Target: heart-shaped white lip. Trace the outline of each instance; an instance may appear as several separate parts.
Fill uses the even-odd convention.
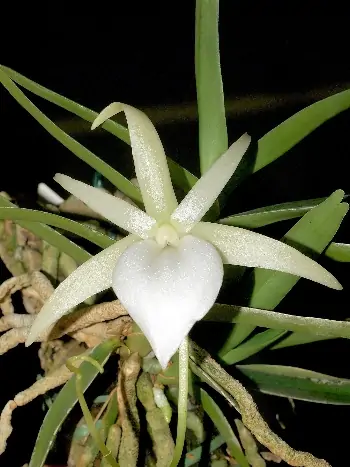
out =
[[[196,321],[200,320],[209,310],[214,303],[220,289],[223,278],[223,264],[220,256],[215,247],[206,241],[190,235],[181,238],[178,247],[169,246],[161,247],[155,240],[146,240],[138,242],[127,249],[120,257],[113,272],[112,286],[116,294],[131,316],[142,330],[149,341],[162,367],[165,368],[175,352]]]

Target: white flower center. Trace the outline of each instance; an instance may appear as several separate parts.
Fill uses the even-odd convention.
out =
[[[157,230],[155,237],[156,242],[163,248],[168,245],[175,247],[179,246],[179,237],[178,233],[174,227],[172,225],[168,224],[162,224]]]

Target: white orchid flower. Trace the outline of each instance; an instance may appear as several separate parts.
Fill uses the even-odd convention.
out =
[[[84,202],[92,209],[131,234],[107,248],[83,264],[60,284],[40,312],[31,329],[26,345],[30,345],[38,336],[74,307],[96,293],[112,287],[120,301],[148,339],[160,363],[164,369],[196,321],[200,320],[214,304],[222,284],[224,263],[242,266],[266,268],[301,276],[335,289],[342,289],[338,281],[317,263],[290,246],[260,234],[239,228],[200,221],[228,182],[250,144],[250,138],[246,133],[228,149],[198,181],[179,205],[176,200],[162,144],[154,126],[144,113],[128,105],[120,103],[113,103],[101,112],[92,125],[92,130],[117,113],[124,111],[128,124],[136,173],[143,199],[146,212],[116,197],[64,175],[57,174],[54,179],[68,191]]]

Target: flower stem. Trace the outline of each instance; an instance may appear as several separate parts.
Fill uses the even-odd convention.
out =
[[[187,416],[188,381],[188,360],[189,356],[188,341],[188,337],[185,337],[179,348],[179,385],[178,408],[178,414],[177,435],[174,456],[170,467],[176,467],[178,464],[181,458],[184,445],[185,439]]]

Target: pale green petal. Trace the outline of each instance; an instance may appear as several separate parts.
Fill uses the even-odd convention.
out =
[[[89,207],[116,225],[144,239],[150,237],[152,227],[156,225],[156,221],[139,208],[100,189],[95,188],[84,183],[62,174],[56,174],[54,178],[62,187],[85,203]]]
[[[129,236],[115,243],[90,259],[84,263],[65,279],[55,290],[53,294],[44,305],[33,324],[26,342],[26,347],[34,342],[37,337],[73,308],[95,294],[107,289],[112,286],[112,274],[120,255],[130,246],[139,240],[134,234]]]
[[[152,123],[146,115],[138,109],[122,103],[116,102],[111,104],[101,112],[92,125],[92,129],[94,129],[119,112],[124,111],[127,119],[136,173],[146,210],[146,212],[160,222],[168,222],[171,214],[177,206],[177,202],[171,181],[168,167],[163,147],[157,132]]]
[[[221,252],[224,262],[235,265],[251,267],[256,267],[275,270],[288,273],[309,279],[334,289],[341,290],[342,287],[335,277],[316,262],[290,246],[286,244],[263,235],[240,228],[216,224],[206,223],[201,222],[195,226],[191,233],[210,242]]]
[[[229,147],[229,148],[211,167],[198,181],[176,209],[172,215],[171,218],[175,225],[180,228],[183,232],[189,232],[197,222],[199,222],[215,201],[232,176],[242,158],[249,146],[251,139],[248,134],[245,134]]]

